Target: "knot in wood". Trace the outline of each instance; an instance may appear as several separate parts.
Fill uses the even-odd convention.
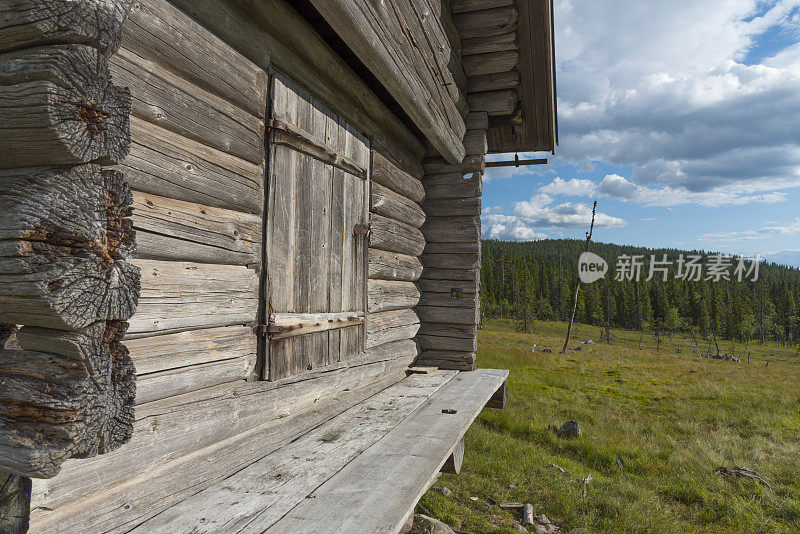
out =
[[[86,124],[86,129],[89,136],[92,137],[98,133],[106,130],[106,122],[110,114],[95,104],[91,101],[86,102],[73,102],[72,104],[76,107],[79,118]]]

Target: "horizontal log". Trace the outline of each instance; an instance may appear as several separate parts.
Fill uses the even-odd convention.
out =
[[[453,173],[460,173],[462,176],[471,173],[482,173],[484,169],[484,155],[467,155],[461,164],[451,165],[440,158],[427,158],[423,161],[423,165],[426,175],[425,181],[428,181],[428,175],[435,175]]]
[[[478,316],[478,312],[477,308],[460,308],[445,306],[417,306],[416,311],[421,322],[444,323],[463,324],[470,325],[477,324]]]
[[[372,181],[390,189],[395,192],[418,203],[424,199],[425,195],[424,187],[418,178],[402,170],[397,166],[376,150],[373,154],[372,170],[371,177]]]
[[[3,12],[0,18],[0,51],[5,51],[61,43],[79,43],[91,45],[107,55],[113,54],[119,46],[121,38],[121,29],[134,0],[87,0],[79,2],[66,2],[55,0],[14,0],[3,4]]]
[[[217,265],[137,259],[133,263],[141,269],[142,288],[137,313],[131,318],[128,333],[129,337],[140,337],[158,332],[169,333],[220,326],[245,325],[255,321],[258,304],[258,275],[256,271],[240,266]]]
[[[418,229],[425,222],[425,213],[418,203],[398,194],[387,188],[377,183],[371,184],[370,199],[370,211],[382,216],[398,220]]]
[[[449,293],[431,292],[426,292],[421,294],[419,302],[419,306],[439,306],[448,307],[471,308],[475,308],[478,301],[475,293],[465,293],[453,292]]]
[[[421,325],[418,335],[446,337],[465,339],[475,339],[477,335],[477,324],[472,324],[468,325],[456,324],[430,323],[425,323]]]
[[[209,147],[137,118],[131,116],[131,133],[132,141],[130,154],[117,168],[122,171],[133,189],[147,193],[215,207],[256,214],[260,214],[263,209],[263,165],[256,165],[213,148]]]
[[[500,35],[515,30],[518,17],[517,9],[513,6],[504,6],[495,8],[454,14],[452,18],[454,24],[458,30],[462,39]]]
[[[412,256],[370,248],[369,251],[369,279],[415,281],[420,278],[423,269],[420,261],[417,256]]]
[[[482,36],[466,39],[462,39],[461,43],[462,51],[465,57],[472,55],[493,52],[517,50],[518,46],[516,30],[499,35],[487,36]]]
[[[435,217],[462,216],[468,216],[481,213],[481,199],[476,197],[474,198],[442,199],[428,199],[423,204],[423,208],[428,216]]]
[[[479,76],[505,73],[514,69],[518,66],[520,59],[518,50],[506,50],[508,51],[487,52],[487,53],[471,55],[464,58],[464,69],[468,79]]]
[[[514,0],[450,0],[450,8],[452,13],[455,14],[473,11],[477,11],[494,8],[509,6],[514,4]]]
[[[370,225],[371,225],[369,246],[372,248],[414,256],[418,256],[424,250],[425,238],[420,230],[404,223],[378,215],[371,214],[370,219]]]
[[[421,260],[425,268],[448,269],[456,269],[465,270],[478,269],[480,266],[480,254],[475,253],[455,254],[426,254],[422,255]]]
[[[326,407],[329,401],[341,410],[404,376],[406,368],[417,355],[416,344],[409,340],[374,348],[362,359],[339,363],[331,369],[320,370],[278,382],[241,382],[216,386],[139,406],[132,439],[128,446],[103,457],[68,463],[58,477],[50,480],[35,480],[32,503],[36,528],[39,532],[94,532],[117,528],[123,523],[135,526],[137,518],[174,503],[238,469],[243,465],[270,452],[281,443],[292,439],[333,416]],[[200,465],[196,451],[207,450],[198,479],[190,487],[185,475]],[[159,468],[158,486],[152,485],[152,472]]]
[[[365,313],[361,311],[351,312],[321,313],[277,313],[270,314],[270,326],[281,330],[270,334],[270,339],[275,340],[318,332],[322,332],[361,325],[365,323]]]
[[[143,58],[155,62],[175,74],[256,116],[263,119],[266,111],[267,77],[265,70],[248,60],[223,40],[165,0],[138,0],[134,4],[128,19],[123,28],[123,47]]]
[[[42,168],[0,171],[0,322],[60,329],[83,328],[99,320],[127,320],[135,311],[139,291],[140,277],[138,268],[129,263],[134,247],[134,234],[130,220],[131,195],[119,172],[102,170],[93,164],[69,168]]]
[[[481,251],[481,245],[480,241],[473,241],[475,242],[455,243],[439,243],[431,242],[427,243],[423,254],[473,254],[480,255]]]
[[[366,346],[368,350],[379,345],[405,339],[413,338],[416,334],[419,328],[419,319],[416,313],[410,309],[375,313],[369,315],[367,323]]]
[[[186,137],[254,163],[261,164],[264,158],[264,121],[254,116],[231,103],[192,84],[150,61],[142,58],[123,48],[109,60],[115,82],[127,86],[131,89],[133,115]]]
[[[368,280],[367,290],[368,300],[368,309],[369,313],[376,313],[386,311],[406,309],[416,306],[420,298],[420,291],[413,282],[380,280]]]
[[[477,129],[475,130],[468,130],[465,135],[464,142],[465,149],[468,155],[484,155],[488,152],[487,129]]]
[[[83,458],[112,451],[129,440],[132,432],[135,371],[127,350],[119,343],[127,325],[123,322],[102,322],[94,324],[80,332],[65,332],[24,326],[16,335],[22,351],[0,351],[0,382],[4,387],[0,389],[0,470],[27,477],[48,478],[56,474],[65,460],[72,457]]]
[[[452,351],[475,352],[477,349],[477,340],[475,337],[471,338],[462,338],[422,335],[418,333],[415,339],[422,350],[445,350]]]
[[[474,111],[469,113],[465,120],[466,125],[468,130],[487,130],[489,127],[489,122],[488,115],[484,112],[476,112]]]
[[[501,72],[467,77],[467,81],[469,93],[476,93],[500,90],[509,89],[518,89],[520,86],[520,77],[519,72],[514,71]]]
[[[470,216],[432,217],[428,217],[421,229],[425,237],[427,242],[446,243],[476,243],[480,241],[481,227],[480,215]]]
[[[480,197],[482,194],[482,175],[478,172],[470,173],[466,176],[458,172],[452,172],[441,174],[433,174],[426,176],[425,181],[426,200],[443,199],[455,199]]]
[[[229,326],[130,339],[125,339],[125,344],[135,365],[139,376],[204,364],[216,361],[247,359],[254,363],[257,345],[257,338],[252,328],[245,326]],[[142,403],[141,399],[137,395],[137,402]]]
[[[433,350],[424,350],[414,364],[419,365],[434,366],[444,370],[472,371],[476,369],[476,361],[475,354],[462,352]]]
[[[422,275],[421,279],[451,281],[476,281],[480,280],[480,270],[476,268],[470,269],[452,269],[430,268],[425,268]]]
[[[419,282],[420,291],[439,293],[450,293],[454,290],[458,290],[464,293],[477,293],[479,284],[477,280],[450,280],[424,279]]]
[[[137,405],[164,399],[214,386],[243,380],[251,377],[253,371],[252,360],[247,358],[235,358],[194,365],[178,369],[172,369],[144,375],[137,378],[137,388],[136,401]]]
[[[504,90],[500,91],[495,91],[469,94],[467,98],[470,104],[470,108],[479,111],[485,111],[489,116],[510,115],[515,111],[519,98],[516,91],[512,90]]]
[[[137,258],[208,263],[244,265],[255,264],[261,262],[261,244],[262,220],[259,216],[166,198],[141,192],[133,192],[133,224],[137,234]]]
[[[0,58],[0,123],[3,133],[0,137],[0,168],[74,164],[97,161],[108,164],[120,161],[128,154],[130,141],[128,117],[131,109],[131,99],[128,90],[112,85],[106,59],[94,48],[83,45],[64,45],[55,47],[36,48],[3,54]]]

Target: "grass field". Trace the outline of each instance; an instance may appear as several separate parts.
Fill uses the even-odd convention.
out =
[[[652,337],[641,340],[637,332],[614,331],[614,344],[581,345],[582,350],[559,354],[566,327],[563,323],[536,323],[535,334],[517,334],[507,323],[493,322],[479,333],[478,367],[509,368],[509,401],[504,410],[485,410],[466,435],[466,451],[461,475],[443,475],[435,486],[447,486],[454,494],[448,498],[432,489],[419,504],[455,528],[477,534],[510,532],[518,517],[496,505],[501,502],[531,502],[537,515],[543,513],[566,532],[580,526],[591,532],[728,532],[757,533],[800,532],[800,360],[793,349],[771,344],[750,344],[750,364],[744,354],[742,363],[696,358],[691,340],[663,338],[659,352]],[[721,466],[752,468],[767,480],[769,487],[745,478],[726,479],[714,473]],[[567,420],[579,421],[583,436],[574,440],[560,439],[547,426],[559,426]],[[580,339],[600,340],[600,329],[578,324],[571,347],[577,347]],[[720,342],[721,352],[731,352],[732,342]],[[584,498],[582,478],[592,476]],[[566,476],[550,464],[564,468]]]

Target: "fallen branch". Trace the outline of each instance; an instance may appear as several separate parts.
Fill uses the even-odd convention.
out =
[[[751,479],[771,488],[771,485],[760,475],[756,472],[748,468],[738,467],[731,469],[723,467],[718,467],[715,471],[716,474],[723,477],[728,478],[742,477]]]

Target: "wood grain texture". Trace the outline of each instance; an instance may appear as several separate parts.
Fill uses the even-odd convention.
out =
[[[126,320],[135,312],[140,282],[139,270],[129,262],[134,248],[134,235],[130,218],[131,195],[119,172],[102,170],[94,164],[69,168],[41,168],[0,171],[0,322],[63,329],[83,328],[99,320]]]
[[[166,0],[138,0],[133,5],[128,19],[123,27],[122,38],[123,47],[143,58],[154,62],[180,77],[230,102],[251,114],[263,119],[266,111],[267,76],[264,70],[247,59],[221,39]]]
[[[56,0],[11,0],[4,3],[0,21],[0,51],[4,51],[60,43],[79,43],[93,46],[107,55],[113,54],[119,46],[122,26],[130,10],[133,0],[89,0],[78,2],[63,2]]]
[[[518,97],[516,90],[502,90],[500,91],[493,91],[478,93],[470,93],[467,97],[471,109],[485,112],[490,116],[503,116],[512,114],[517,107]]]
[[[370,211],[376,214],[397,220],[419,229],[425,221],[425,213],[418,203],[399,194],[395,193],[391,190],[374,182],[371,188],[370,207]]]
[[[475,337],[469,338],[462,338],[439,336],[423,335],[417,334],[416,340],[423,351],[432,350],[460,351],[463,352],[475,352],[477,349],[477,341]]]
[[[406,172],[401,169],[387,158],[381,152],[376,150],[373,154],[372,171],[371,178],[373,182],[383,186],[417,203],[421,202],[425,196],[425,190],[420,180],[413,175]]]
[[[83,458],[112,451],[130,439],[133,421],[133,402],[135,394],[135,371],[127,350],[120,342],[125,330],[125,322],[97,322],[81,332],[64,332],[24,326],[16,335],[22,351],[1,351],[0,394],[0,466],[4,471],[27,477],[48,478],[56,474],[65,460],[72,457]]]
[[[518,46],[516,30],[498,35],[473,37],[473,38],[462,39],[462,52],[465,57],[472,55],[493,52],[517,50]]]
[[[223,531],[230,533],[259,532],[270,527],[323,483],[420,407],[434,393],[455,376],[454,372],[438,371],[430,374],[413,375],[345,411],[287,446],[277,450],[221,482],[189,498],[133,529],[131,533],[211,533]],[[198,520],[201,515],[206,521]]]
[[[31,480],[26,477],[0,472],[0,532],[7,534],[27,534],[29,527],[31,488]]]
[[[520,56],[518,50],[503,50],[471,55],[464,58],[464,69],[468,77],[474,77],[504,73],[510,71],[518,66],[520,60]],[[471,94],[476,91],[470,91]]]
[[[475,243],[480,241],[481,227],[480,215],[470,216],[428,217],[421,230],[425,236],[428,242],[445,243]]]
[[[450,455],[440,470],[442,473],[459,474],[462,466],[465,446],[464,445],[464,438],[462,437],[458,442]]]
[[[249,378],[253,371],[253,360],[249,358],[234,358],[194,365],[185,368],[162,371],[137,377],[137,391],[136,400],[137,404],[145,403],[173,397],[221,384],[236,382]]]
[[[259,165],[264,160],[264,121],[229,102],[179,77],[155,63],[122,48],[110,60],[111,71],[116,83],[129,86],[132,97],[132,114],[142,119],[209,146]]]
[[[130,140],[128,117],[131,109],[131,99],[128,90],[112,84],[105,58],[94,48],[83,45],[64,45],[11,52],[0,56],[0,154],[0,168],[7,168],[85,163],[98,160],[103,163],[116,163],[128,155]]]
[[[117,168],[122,171],[132,188],[143,192],[184,201],[259,215],[263,210],[263,164],[257,165],[207,146],[135,117],[131,117],[131,133],[132,141],[130,154]]]
[[[424,350],[414,364],[418,365],[435,366],[441,369],[447,369],[463,371],[474,371],[476,368],[476,358],[474,353],[469,353],[458,351],[428,350]]]
[[[478,37],[492,36],[504,34],[513,31],[516,27],[518,16],[517,8],[513,6],[504,6],[488,9],[483,9],[479,11],[472,11],[459,13],[453,15],[453,22],[458,30],[462,40]]]
[[[479,172],[464,174],[457,172],[444,172],[446,173],[431,174],[426,176],[424,181],[426,200],[439,199],[468,198],[473,198],[481,196],[482,192],[482,178]]]
[[[33,525],[37,532],[91,532],[130,528],[167,507],[229,475],[404,377],[406,368],[418,354],[413,340],[373,348],[362,358],[337,363],[325,369],[276,382],[241,382],[216,386],[139,406],[132,440],[128,446],[103,457],[68,463],[57,478],[34,481],[33,505],[34,509]],[[147,483],[155,473],[159,484]]]
[[[256,321],[258,276],[256,271],[242,266],[204,264],[137,259],[133,263],[141,269],[142,289],[136,314],[131,318],[128,337],[140,337],[158,332],[168,333],[221,326],[246,325]]]
[[[472,11],[478,11],[486,9],[509,6],[514,4],[514,0],[450,0],[450,9],[454,14]]]
[[[367,336],[366,345],[368,349],[388,343],[400,340],[413,338],[416,334],[419,328],[419,324],[420,320],[414,310],[408,309],[404,309],[370,314],[367,323]]]
[[[477,324],[478,313],[476,308],[464,308],[445,306],[417,306],[416,312],[422,322],[463,324],[468,325]]]
[[[261,263],[261,244],[262,222],[259,216],[166,198],[146,193],[133,192],[133,225],[137,233],[137,257],[141,258],[204,263],[247,265]]]
[[[415,281],[419,279],[422,273],[422,265],[418,257],[369,248],[369,279]]]
[[[460,373],[435,392],[425,404],[386,434],[378,446],[370,447],[316,489],[311,499],[304,499],[269,529],[266,533],[299,532],[398,532],[422,495],[432,483],[440,469],[492,394],[508,375],[508,371],[486,369],[467,374]],[[458,409],[456,414],[442,413],[443,406]],[[421,454],[408,454],[407,451],[419,451]]]
[[[378,215],[372,214],[370,218],[371,231],[370,232],[370,247],[390,252],[395,252],[412,256],[419,256],[424,249],[425,243],[425,239],[421,231],[414,227],[404,223]]]
[[[430,254],[426,253],[422,255],[421,260],[425,268],[463,270],[467,271],[480,268],[480,253],[466,253],[462,254],[454,253],[446,253]]]
[[[476,93],[509,89],[516,89],[520,87],[520,77],[518,72],[514,71],[501,72],[478,75],[474,75],[467,78],[467,84],[470,93]]]
[[[369,313],[376,313],[384,311],[398,310],[415,307],[420,299],[420,291],[413,282],[401,281],[377,280],[369,280],[367,288],[368,298],[368,309]]]

